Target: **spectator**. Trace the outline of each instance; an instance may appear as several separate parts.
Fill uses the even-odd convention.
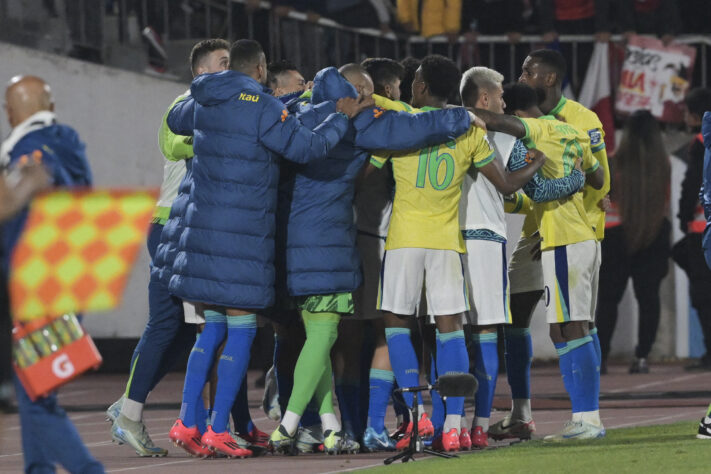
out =
[[[598,301],[596,319],[601,348],[601,373],[605,373],[610,344],[617,319],[617,307],[623,296],[628,278],[632,278],[634,291],[639,307],[638,342],[635,352],[635,361],[629,369],[630,373],[647,373],[649,369],[646,360],[656,337],[660,314],[660,283],[668,271],[669,241],[670,223],[666,217],[668,210],[670,165],[658,123],[648,111],[639,111],[632,114],[626,122],[621,142],[611,162],[612,175],[611,198],[611,208],[606,215],[606,235],[602,243],[602,264],[600,269]]]
[[[699,197],[699,190],[702,183],[704,155],[705,150],[701,130],[702,119],[704,112],[711,109],[711,90],[699,88],[690,91],[685,100],[686,107],[685,120],[688,129],[695,134],[687,149],[687,167],[682,185],[678,214],[680,226],[684,237],[674,245],[673,258],[687,274],[689,281],[689,290],[692,306],[696,309],[703,334],[706,353],[697,361],[686,367],[689,370],[711,370],[711,271],[705,264],[701,242],[706,223]]]
[[[682,26],[679,10],[674,0],[620,0],[621,9],[619,17],[622,30],[628,34],[633,33],[658,35],[665,44],[669,44],[681,30]],[[708,7],[708,4],[703,9]]]
[[[317,23],[325,11],[323,2],[315,0],[273,0],[272,5],[275,16],[280,19],[279,24],[279,32],[281,36],[282,56],[292,61],[305,77],[312,78],[320,68],[326,56],[326,50],[324,44],[324,30]],[[308,22],[304,23],[289,19],[288,14],[294,10],[306,13]]]
[[[427,38],[440,35],[448,35],[452,41],[458,37],[461,25],[462,0],[456,0],[417,0],[397,0],[397,13],[398,21],[404,29],[412,33],[418,33]]]

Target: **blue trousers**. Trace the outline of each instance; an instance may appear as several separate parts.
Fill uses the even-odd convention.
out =
[[[169,293],[167,287],[151,276],[148,288],[149,298],[149,315],[146,327],[131,359],[130,374],[126,392],[128,399],[144,404],[148,394],[172,367],[181,355],[192,348],[196,335],[196,325],[184,323],[182,301]],[[150,228],[147,245],[151,260],[153,259],[159,243],[163,225],[153,223]]]
[[[30,400],[19,380],[15,375],[14,379],[21,426],[22,445],[24,460],[24,471],[29,474],[43,474],[55,472],[55,464],[59,464],[72,474],[84,474],[105,473],[104,469],[101,463],[94,458],[83,443],[76,429],[67,416],[65,411],[58,405],[56,394],[53,393],[46,397],[37,399],[34,403]]]

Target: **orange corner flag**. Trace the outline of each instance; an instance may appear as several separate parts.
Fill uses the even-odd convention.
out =
[[[83,190],[77,191],[61,190],[40,195],[32,202],[25,228],[12,256],[10,275],[10,294],[12,314],[16,321],[26,321],[49,316],[57,316],[65,313],[109,310],[119,305],[128,276],[137,256],[139,247],[145,240],[147,229],[151,219],[158,193],[153,190]]]

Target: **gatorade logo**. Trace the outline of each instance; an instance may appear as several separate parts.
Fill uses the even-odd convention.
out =
[[[75,369],[72,363],[69,359],[68,355],[63,354],[58,357],[52,362],[52,371],[57,377],[62,378],[67,378],[75,373]]]
[[[545,307],[548,307],[550,303],[550,290],[549,286],[546,285],[544,289]]]

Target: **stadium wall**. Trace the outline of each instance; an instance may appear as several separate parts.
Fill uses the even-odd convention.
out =
[[[16,74],[32,74],[44,78],[52,87],[59,120],[76,128],[85,143],[97,186],[140,187],[158,187],[161,181],[163,160],[157,146],[157,130],[166,108],[176,96],[185,91],[187,85],[75,60],[7,44],[0,42],[0,63],[3,67],[0,76],[3,84]],[[122,307],[107,314],[87,315],[85,325],[95,338],[112,342],[110,352],[128,346],[131,351],[133,344],[122,344],[116,339],[137,339],[141,335],[147,315],[148,255],[144,247],[129,281]],[[612,348],[613,356],[629,355],[633,353],[636,336],[636,306],[629,290],[620,308],[618,325]],[[668,280],[664,286],[667,298],[663,299],[663,313],[655,353],[659,355],[674,355],[674,343],[673,290]],[[549,340],[543,305],[538,305],[533,323],[534,357],[539,358],[555,358],[555,352]],[[522,221],[518,216],[509,216],[509,255],[520,233]],[[0,129],[4,137],[10,131],[6,118],[2,113]],[[672,307],[667,309],[667,300]]]

